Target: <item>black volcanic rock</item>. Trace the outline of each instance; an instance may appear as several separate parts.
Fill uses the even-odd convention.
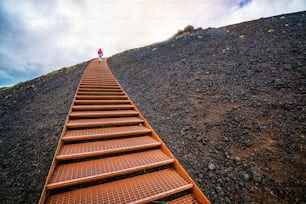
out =
[[[215,29],[195,30],[188,27],[169,40],[146,47],[131,50],[115,55],[108,60],[109,65],[114,74],[133,101],[155,130],[200,187],[212,203],[298,203],[305,202],[305,176],[304,172],[305,162],[305,121],[306,28],[306,11],[294,14],[271,17]]]
[[[83,72],[88,63],[82,63],[71,67],[59,70],[47,75],[22,83],[20,83],[13,87],[0,91],[0,148],[1,146],[0,159],[1,163],[0,170],[0,203],[37,203],[39,198],[49,170],[55,151],[61,133],[73,98]]]

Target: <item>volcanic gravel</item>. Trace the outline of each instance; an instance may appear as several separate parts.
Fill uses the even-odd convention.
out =
[[[306,203],[305,168],[305,143],[306,53],[306,11],[288,15],[277,16],[219,28],[200,29],[194,30],[188,27],[167,41],[121,53],[108,59],[109,65],[113,73],[140,111],[212,203]],[[87,63],[82,63],[70,69],[66,68],[54,73],[15,86],[15,87],[0,91],[0,157],[1,161],[0,172],[0,203],[36,203],[40,195],[75,91]]]
[[[306,38],[306,12],[296,14],[273,17],[215,29],[198,30],[193,32],[187,31],[167,41],[150,46],[127,51],[114,56],[107,61],[115,76],[138,108],[212,203],[306,203],[305,192],[305,130],[306,114],[305,110]]]
[[[0,148],[1,146],[0,159],[1,163],[0,170],[0,203],[37,203],[38,201],[50,167],[60,135],[62,131],[69,109],[82,74],[88,63],[83,63],[72,67],[63,69],[45,76],[23,83],[18,84],[14,87],[0,92]]]

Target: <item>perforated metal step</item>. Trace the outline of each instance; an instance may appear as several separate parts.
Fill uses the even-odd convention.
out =
[[[110,95],[108,96],[102,96],[86,95],[79,95],[75,97],[77,98],[75,99],[80,100],[109,100],[109,99],[113,100],[116,99],[114,100],[121,99],[127,99],[127,97],[125,96]]]
[[[72,185],[81,184],[87,182],[98,180],[106,178],[139,171],[144,170],[172,163],[175,160],[170,158],[166,155],[160,150],[153,150],[149,151],[125,155],[114,157],[106,158],[74,163],[61,165],[56,168],[47,187],[48,189],[52,189],[66,187]]]
[[[120,88],[116,87],[111,88],[107,88],[103,87],[105,88],[79,88],[78,91],[111,91],[115,92],[118,91],[122,91]]]
[[[84,104],[85,105],[92,105],[90,104],[96,105],[113,104],[130,104],[130,101],[128,100],[75,100],[74,103],[76,105]]]
[[[144,120],[140,118],[136,117],[119,117],[115,118],[105,118],[85,119],[72,119],[67,123],[67,127],[70,128],[77,128],[92,127],[107,126],[111,126],[128,125],[139,124],[143,122],[144,122]]]
[[[129,109],[133,109],[133,105],[126,104],[122,104],[120,105],[76,105],[72,107],[72,110],[75,111],[81,110],[89,111],[96,110],[94,111],[101,110],[120,110]]]
[[[145,127],[141,126],[123,126],[121,127],[100,128],[83,129],[77,130],[68,130],[64,136],[61,138],[65,141],[68,141],[85,140],[102,138],[117,137],[147,134],[151,132],[151,130]]]
[[[174,170],[170,169],[160,171],[143,175],[109,183],[99,185],[87,188],[80,189],[51,196],[47,201],[47,203],[106,203],[104,204],[112,203],[116,204],[131,203],[145,203],[166,197],[192,188],[194,184],[192,184],[187,181]]]
[[[92,92],[92,89],[120,89],[120,86],[115,83],[112,84],[107,86],[106,85],[102,86],[103,85],[97,85],[97,83],[95,82],[93,83],[86,84],[82,84],[78,87],[81,89],[90,89]]]
[[[108,89],[110,88],[97,88],[93,89],[89,88],[81,88],[77,90],[79,91],[77,92],[122,92],[122,90],[118,88]]]
[[[112,154],[132,151],[157,147],[161,145],[161,142],[158,141],[149,136],[142,136],[144,137],[129,138],[103,141],[93,142],[89,142],[73,144],[68,144],[63,146],[56,157],[57,160],[63,160],[76,159],[101,155]]]
[[[194,195],[190,194],[183,196],[172,200],[164,203],[168,204],[200,204],[202,203],[198,200],[197,199]]]
[[[124,95],[124,93],[122,92],[88,92],[84,91],[82,92],[78,92],[78,95]]]
[[[137,116],[138,114],[138,112],[133,110],[114,110],[110,111],[74,111],[70,113],[70,117],[73,118],[89,118],[106,117],[115,117],[122,116],[120,117]]]

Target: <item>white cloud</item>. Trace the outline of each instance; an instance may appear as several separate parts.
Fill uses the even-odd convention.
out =
[[[0,68],[9,72],[22,73],[31,72],[33,76],[46,73],[54,69],[75,64],[96,57],[96,50],[101,46],[106,56],[112,55],[124,50],[142,46],[165,40],[189,24],[204,27],[215,27],[278,14],[306,10],[305,0],[273,0],[269,1],[259,0],[216,0],[212,1],[196,0],[187,1],[183,0],[127,0],[123,1],[115,0],[92,0],[88,1],[82,0],[47,0],[43,1],[37,0],[20,0],[0,1],[0,9],[5,19],[1,19],[7,28],[0,31],[2,43],[0,49]],[[239,4],[243,2],[243,7]]]
[[[240,23],[238,22],[253,20],[258,19],[262,17],[268,17],[276,15],[301,11],[306,10],[306,1],[304,0],[275,0],[271,1],[261,0],[253,0],[246,5],[242,8],[237,7],[239,6],[234,7],[231,11],[226,17],[218,19],[217,23],[216,21],[216,26],[223,26],[231,24]]]

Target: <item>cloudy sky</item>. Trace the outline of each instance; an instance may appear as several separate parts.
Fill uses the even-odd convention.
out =
[[[103,48],[105,56],[110,56],[125,50],[147,45],[167,39],[178,31],[188,25],[205,28],[210,27],[218,27],[230,24],[276,15],[306,10],[306,0],[300,0],[180,0],[79,0],[0,0],[0,86],[7,86],[36,77],[62,67],[68,66],[94,58],[99,47]]]

